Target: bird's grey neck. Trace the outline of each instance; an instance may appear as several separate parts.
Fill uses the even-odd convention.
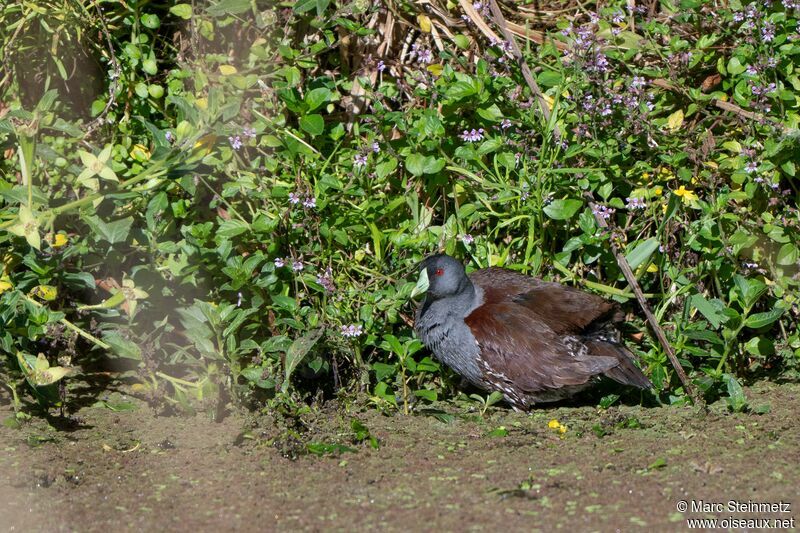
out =
[[[433,311],[436,315],[441,317],[464,318],[483,302],[483,293],[482,289],[478,288],[468,279],[466,279],[466,284],[458,294],[441,298],[437,298],[429,294],[424,302],[421,315],[428,314],[429,311]]]
[[[477,386],[481,386],[481,371],[477,364],[479,348],[476,340],[470,329],[464,321],[469,314],[484,302],[484,291],[470,282],[468,288],[452,296],[436,299],[429,294],[419,312],[415,326],[417,333],[424,344],[435,353],[438,359]]]

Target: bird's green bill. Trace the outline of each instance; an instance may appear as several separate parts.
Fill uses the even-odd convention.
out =
[[[428,290],[429,284],[429,280],[427,272],[427,269],[423,269],[420,274],[418,281],[411,293],[411,297],[412,299],[419,295],[424,293]]]

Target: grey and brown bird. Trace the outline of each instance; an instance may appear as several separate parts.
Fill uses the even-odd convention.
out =
[[[475,386],[489,392],[499,391],[513,408],[525,411],[537,403],[557,401],[568,397],[592,385],[604,376],[623,384],[645,389],[652,388],[651,383],[633,361],[633,356],[621,342],[615,325],[624,318],[615,304],[595,295],[553,282],[547,282],[506,269],[495,267],[479,270],[467,275],[463,264],[450,256],[439,254],[428,257],[421,263],[419,280],[411,297],[425,292],[426,296],[416,315],[415,329],[419,337],[438,359]]]

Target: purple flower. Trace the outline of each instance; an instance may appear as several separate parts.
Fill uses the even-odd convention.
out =
[[[506,118],[502,120],[500,125],[501,129],[505,130],[511,127],[512,125],[511,121],[508,119]]]
[[[311,209],[316,207],[316,201],[315,197],[311,196],[306,196],[302,203],[303,207]]]
[[[354,165],[357,167],[365,167],[367,164],[367,156],[363,154],[357,154],[354,158]]]
[[[432,51],[429,49],[424,49],[419,52],[418,57],[418,58],[420,62],[426,64],[431,63],[433,58]]]
[[[749,65],[746,69],[746,73],[751,76],[757,76],[758,72],[757,68],[753,65]]]
[[[341,335],[345,337],[351,337],[349,338],[357,337],[363,334],[363,329],[362,325],[350,324],[352,325],[342,325],[340,329],[341,329]]]
[[[646,208],[646,204],[642,198],[633,197],[629,197],[625,200],[627,201],[626,206],[627,208],[632,210],[637,209],[642,209],[642,210]]]
[[[473,243],[474,239],[472,235],[470,234],[464,234],[460,236],[460,237],[462,241],[465,245],[469,245]]]
[[[477,142],[483,140],[484,128],[479,128],[481,129],[464,130],[460,136],[464,141],[469,142]]]
[[[375,153],[380,153],[381,149],[380,148],[380,144],[376,141],[375,140],[372,144],[372,151]]]
[[[299,194],[292,192],[288,194],[288,197],[290,204],[294,205],[299,204],[301,200]]]
[[[167,141],[171,143],[174,142],[175,138],[174,134],[170,131],[166,131],[168,132],[165,132],[165,137]]]
[[[598,53],[594,56],[593,61],[588,62],[587,67],[590,69],[599,72],[605,72],[609,70],[609,63],[607,57],[602,53]]]
[[[418,61],[421,63],[426,64],[431,62],[433,58],[432,50],[426,48],[422,48],[419,44],[414,44],[412,47],[413,53],[415,53]]]
[[[277,268],[281,268],[285,266],[285,261],[284,259],[279,257],[280,258],[275,258],[274,263],[275,267]]]
[[[335,291],[335,285],[332,279],[332,271],[331,267],[328,267],[325,272],[317,277],[317,283],[321,285],[326,291],[331,293]]]
[[[770,22],[764,22],[761,32],[762,38],[764,42],[770,42],[774,39],[775,35],[775,25]]]
[[[612,21],[616,23],[620,23],[624,21],[624,14],[621,10],[617,9],[613,14],[612,12]]]
[[[755,162],[750,161],[752,162],[748,162],[745,166],[745,171],[748,173],[752,173],[757,171],[759,165]]]
[[[296,272],[301,271],[304,269],[304,265],[302,261],[298,260],[292,263],[292,270]]]
[[[773,57],[768,58],[767,63],[766,63],[769,68],[773,68],[777,67],[778,63],[778,62],[777,58],[773,56]]]
[[[383,72],[385,70],[386,66],[383,60],[379,60],[377,65],[377,69],[379,72]]]
[[[592,211],[597,216],[605,220],[609,220],[614,213],[615,213],[615,209],[602,205],[595,205]]]
[[[238,136],[230,136],[228,139],[231,146],[234,150],[239,150],[242,146],[242,142],[240,136],[236,135]]]
[[[250,139],[254,139],[256,136],[256,130],[253,128],[245,127],[243,130],[242,135]]]
[[[632,80],[630,85],[631,89],[635,90],[643,88],[646,84],[645,78],[638,76],[635,75]]]

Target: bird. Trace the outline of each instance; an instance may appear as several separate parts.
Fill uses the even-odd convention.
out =
[[[451,256],[437,253],[426,258],[419,265],[419,279],[411,294],[412,299],[424,293],[425,297],[417,312],[414,327],[418,337],[434,356],[474,386],[490,393],[498,391],[515,411],[527,411],[537,404],[566,399],[598,382],[604,376],[622,384],[650,390],[652,383],[634,363],[634,357],[622,343],[616,326],[625,317],[616,304],[596,295],[554,282],[548,282],[500,267],[490,267],[467,274],[463,264]]]

